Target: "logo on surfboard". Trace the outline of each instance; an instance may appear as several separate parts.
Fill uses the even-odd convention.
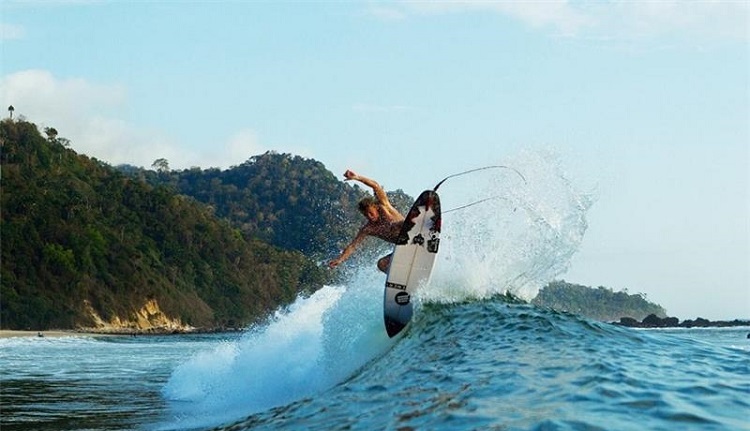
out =
[[[394,300],[396,304],[401,305],[405,305],[409,304],[410,300],[410,296],[408,292],[403,291],[396,294]]]

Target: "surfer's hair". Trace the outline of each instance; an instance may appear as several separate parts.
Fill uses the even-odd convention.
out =
[[[361,213],[365,214],[366,209],[372,206],[378,206],[378,202],[375,198],[369,197],[365,197],[360,200],[358,204],[358,208]]]

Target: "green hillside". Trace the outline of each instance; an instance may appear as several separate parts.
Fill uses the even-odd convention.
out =
[[[155,185],[168,185],[181,194],[187,195],[210,206],[217,216],[228,220],[246,236],[257,238],[282,248],[300,251],[306,255],[320,259],[332,258],[353,237],[363,220],[357,213],[357,202],[370,191],[364,190],[356,183],[344,184],[319,161],[289,154],[267,153],[255,156],[240,165],[226,170],[214,169],[203,170],[198,168],[176,171],[165,170],[162,159],[162,169],[155,171],[130,168],[129,172]],[[414,199],[399,190],[388,194],[392,203],[402,211],[406,212]]]
[[[256,239],[246,239],[242,232],[216,216],[212,208],[176,193],[168,187],[151,185],[128,176],[100,161],[80,155],[65,147],[66,140],[57,138],[53,128],[44,138],[33,123],[5,120],[0,125],[2,173],[2,275],[0,287],[0,324],[6,329],[70,328],[94,325],[91,309],[107,322],[113,319],[129,320],[148,301],[156,301],[164,314],[196,327],[229,326],[241,325],[262,317],[279,305],[293,300],[300,290],[318,288],[329,274],[298,251],[274,247]]]
[[[587,286],[568,283],[564,281],[555,281],[542,288],[531,302],[536,305],[562,311],[570,312],[601,321],[618,321],[623,317],[628,317],[640,320],[651,314],[661,317],[666,317],[666,310],[659,305],[647,301],[643,294],[629,294],[625,292],[614,292],[610,289],[601,286],[595,289]]]

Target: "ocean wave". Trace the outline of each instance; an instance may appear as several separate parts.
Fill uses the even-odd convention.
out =
[[[425,305],[402,339],[383,355],[362,368],[347,381],[319,394],[282,407],[259,413],[223,429],[367,429],[545,429],[550,426],[561,429],[673,429],[679,427],[706,429],[747,429],[742,415],[750,406],[743,395],[748,388],[747,373],[742,382],[728,383],[747,370],[747,355],[657,332],[637,331],[528,305],[510,303],[500,298],[487,300]],[[729,369],[723,370],[715,366],[717,362],[726,363]]]

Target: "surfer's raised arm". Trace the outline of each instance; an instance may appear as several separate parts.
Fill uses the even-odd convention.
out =
[[[364,197],[358,204],[359,211],[367,220],[350,244],[346,246],[340,255],[329,262],[329,267],[334,268],[347,259],[355,250],[358,245],[368,236],[374,236],[391,243],[396,243],[403,223],[404,218],[390,202],[383,188],[374,180],[357,174],[349,169],[344,174],[345,180],[356,180],[373,189],[376,198]],[[378,267],[381,271],[386,272],[390,263],[391,254],[378,260]]]
[[[378,201],[382,204],[390,203],[386,194],[384,190],[380,184],[374,180],[360,175],[348,169],[344,174],[345,180],[354,180],[358,181],[371,188],[374,194]]]
[[[403,216],[399,212],[391,203],[383,187],[376,181],[358,174],[348,169],[344,174],[345,180],[354,180],[358,181],[372,189],[376,199],[382,208],[387,218],[393,221],[398,221],[403,220]]]

